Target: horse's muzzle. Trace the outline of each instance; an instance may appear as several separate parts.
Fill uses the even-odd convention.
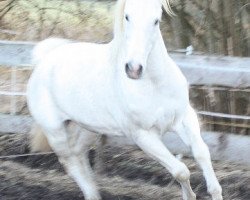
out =
[[[125,68],[126,73],[128,77],[128,78],[135,79],[139,79],[142,75],[143,70],[143,66],[139,64],[140,65],[133,65],[130,63],[126,63]]]

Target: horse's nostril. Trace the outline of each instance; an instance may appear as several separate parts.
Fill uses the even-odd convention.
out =
[[[129,66],[128,62],[127,64],[126,62],[125,69],[126,73],[128,73],[130,69]]]
[[[140,75],[142,73],[143,67],[142,65],[139,65],[138,72]]]
[[[141,77],[143,69],[143,66],[140,64],[131,66],[133,65],[130,63],[126,63],[125,66],[125,70],[128,77],[132,79],[139,79]]]

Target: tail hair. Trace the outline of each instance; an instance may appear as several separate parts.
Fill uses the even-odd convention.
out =
[[[48,152],[52,151],[52,149],[48,142],[48,140],[46,136],[41,128],[38,124],[33,124],[33,125],[30,132],[29,137],[30,141],[29,142],[31,152]]]
[[[48,38],[38,43],[34,48],[32,52],[32,63],[35,65],[39,64],[44,57],[50,52],[60,46],[69,43],[73,43],[71,42],[73,41],[59,38]]]

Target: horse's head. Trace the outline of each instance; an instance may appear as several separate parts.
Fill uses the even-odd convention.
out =
[[[134,79],[138,79],[141,77],[147,66],[147,60],[150,53],[158,36],[160,31],[159,27],[159,23],[161,19],[162,11],[162,5],[165,5],[169,12],[171,12],[169,7],[168,0],[161,1],[163,0],[120,0],[120,9],[120,27],[117,27],[121,33],[120,32],[120,36],[123,40],[123,47],[125,58],[124,68],[126,73],[129,78]]]

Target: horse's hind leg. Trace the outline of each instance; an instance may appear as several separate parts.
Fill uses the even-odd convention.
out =
[[[100,135],[98,139],[96,144],[97,144],[96,146],[94,160],[94,170],[95,172],[100,174],[103,173],[104,167],[104,159],[103,161],[104,155],[104,147],[107,142],[107,136],[105,135]]]
[[[149,155],[154,159],[160,162],[176,179],[181,185],[183,192],[183,199],[186,200],[194,200],[197,198],[196,197],[191,188],[189,179],[190,175],[190,173],[188,169],[185,164],[181,162],[173,156],[165,146],[161,140],[159,135],[157,133],[144,131],[140,131],[133,134],[133,138],[135,142],[143,151]]]
[[[98,191],[94,181],[93,173],[90,166],[88,158],[88,154],[89,146],[92,145],[95,140],[95,134],[84,130],[80,130],[76,125],[72,125],[68,123],[64,123],[62,126],[55,129],[46,129],[46,135],[50,144],[52,148],[58,156],[59,160],[64,166],[68,173],[75,181],[81,189],[84,194],[85,200],[100,200],[101,198]]]
[[[184,143],[191,147],[194,157],[199,164],[203,171],[203,173],[207,183],[208,192],[210,193],[213,199],[214,200],[222,200],[222,190],[214,172],[211,162],[210,154],[207,145],[206,145],[201,137],[199,124],[197,116],[195,112],[191,106],[189,106],[187,114],[182,122],[177,127],[175,131],[178,133],[184,142]]]

